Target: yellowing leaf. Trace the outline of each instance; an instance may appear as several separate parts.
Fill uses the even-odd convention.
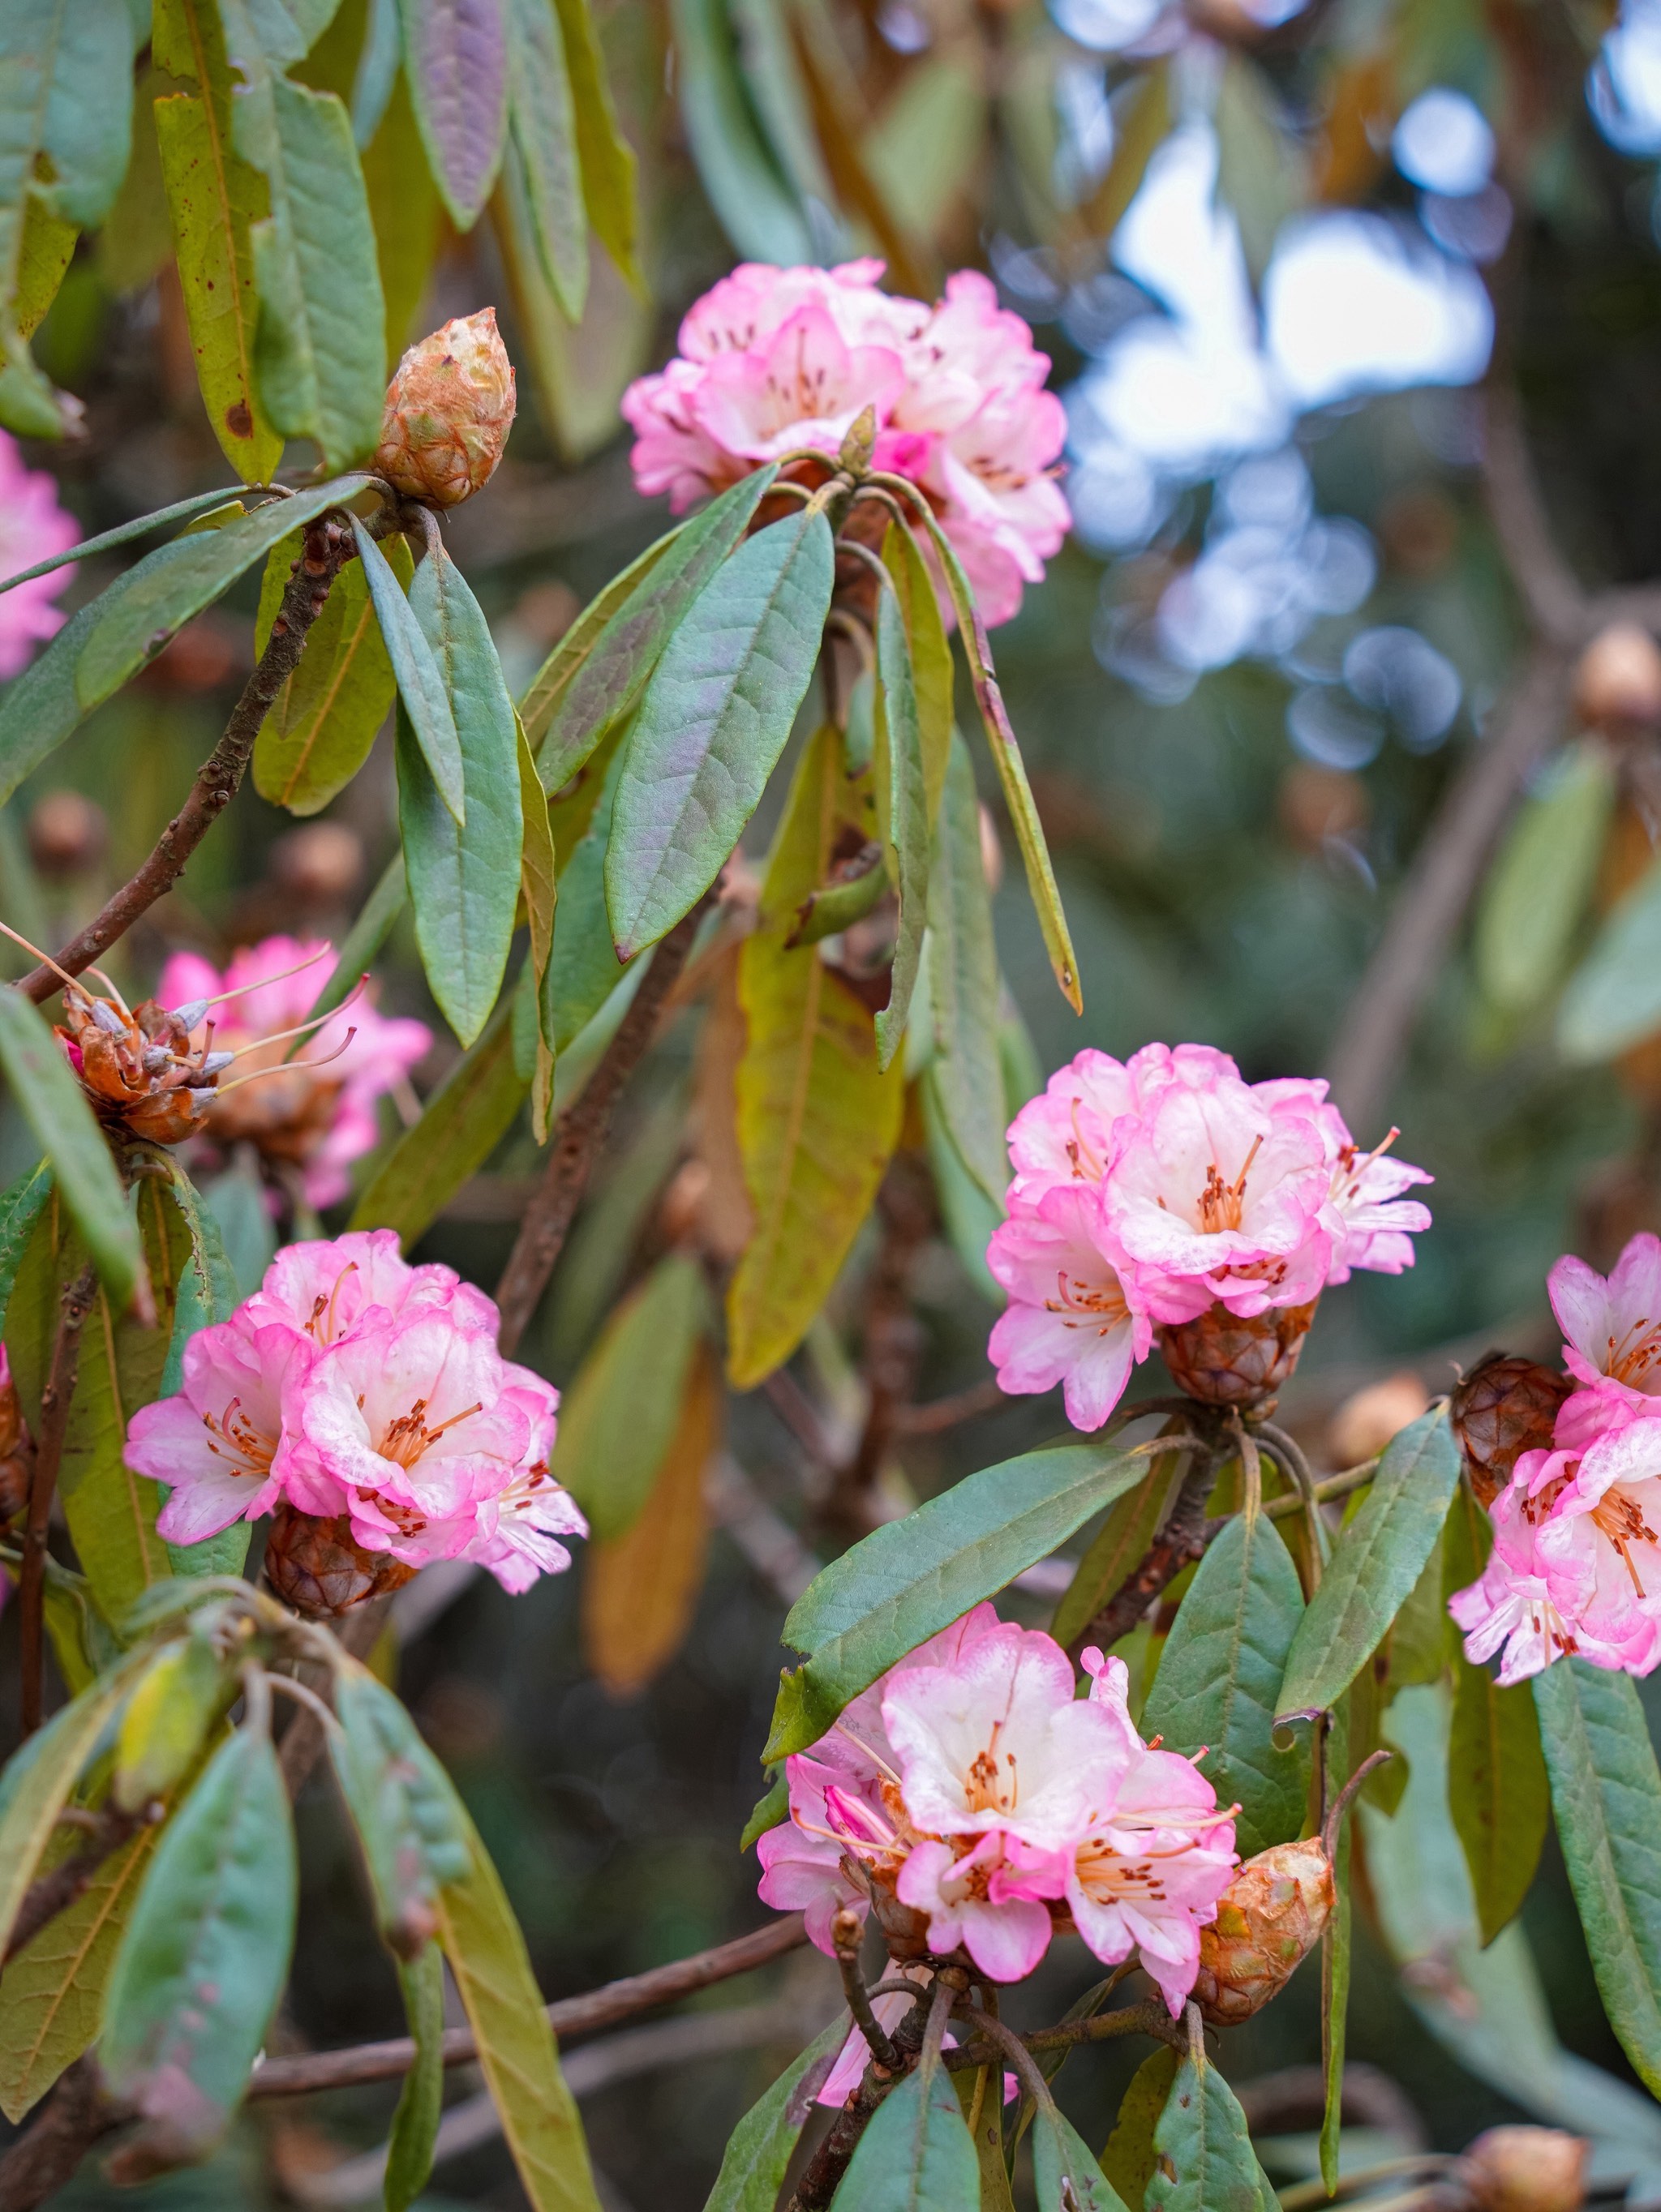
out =
[[[737,1078],[739,1140],[756,1225],[728,1293],[729,1376],[736,1389],[752,1389],[793,1352],[825,1298],[872,1202],[898,1136],[904,1102],[904,1064],[879,1069],[873,1014],[845,978],[824,963],[818,946],[784,949],[799,906],[827,875],[838,829],[845,826],[863,841],[872,834],[872,814],[847,784],[838,733],[827,728],[818,734],[803,756],[767,875],[759,927],[743,946],[739,983],[748,1039]]]
[[[617,1539],[625,1535],[642,1511],[676,1433],[706,1313],[702,1271],[685,1254],[671,1254],[614,1310],[564,1400],[551,1468],[582,1507],[599,1538]]]

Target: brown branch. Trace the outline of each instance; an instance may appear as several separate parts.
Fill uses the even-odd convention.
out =
[[[995,1379],[988,1378],[958,1392],[920,1405],[910,1405],[898,1409],[894,1424],[897,1432],[906,1435],[926,1435],[943,1432],[965,1421],[991,1413],[1008,1402],[1007,1396]]]
[[[325,517],[307,526],[303,547],[265,649],[210,756],[198,772],[182,809],[166,826],[147,860],[58,955],[58,968],[76,975],[99,959],[182,875],[192,854],[237,792],[266,714],[301,659],[309,629],[320,612],[337,574],[354,551],[351,533]],[[16,988],[38,1004],[61,988],[61,975],[45,964],[33,969]]]
[[[870,2117],[899,2077],[873,2060],[867,2069],[856,2091],[837,2117],[805,2169],[788,2206],[788,2212],[824,2212],[831,2202]],[[928,2009],[920,2002],[898,2025],[892,2038],[897,2054],[910,2064],[922,2048]]]
[[[41,1395],[40,1427],[22,1549],[19,1595],[20,1640],[20,1726],[26,1738],[40,1726],[44,1705],[45,1583],[51,1508],[58,1475],[70,1405],[77,1382],[80,1337],[94,1295],[94,1269],[88,1261],[64,1289],[48,1378]]]
[[[623,2020],[769,1963],[806,1942],[806,1929],[800,1915],[777,1920],[733,1942],[547,2006],[545,2014],[557,2034],[567,2039],[596,2033]],[[415,2061],[415,2044],[406,2038],[332,2051],[271,2058],[255,2071],[247,2094],[252,2098],[293,2095],[397,2078],[408,2071]],[[447,2066],[471,2062],[478,2053],[472,2029],[450,2029],[443,2036],[443,2063]]]
[[[818,1504],[819,1518],[857,1538],[868,1533],[879,1517],[874,1494],[899,1419],[911,1399],[923,1347],[922,1329],[913,1308],[910,1283],[918,1254],[935,1225],[932,1192],[904,1156],[891,1165],[878,1197],[883,1231],[876,1259],[861,1298],[864,1318],[863,1370],[867,1389],[867,1416],[853,1455],[836,1473]]]
[[[1094,1644],[1106,1651],[1140,1621],[1150,1606],[1189,1562],[1202,1555],[1210,1533],[1205,1510],[1215,1469],[1210,1450],[1199,1451],[1183,1478],[1176,1498],[1141,1563],[1072,1642],[1068,1653],[1075,1659],[1085,1647]]]
[[[22,2136],[0,2158],[0,2212],[34,2212],[69,2182],[91,2144],[120,2124],[127,2115],[106,2100],[94,2057],[88,2053],[65,2070]]]
[[[564,1241],[622,1090],[650,1043],[661,1011],[685,964],[709,894],[662,938],[613,1038],[576,1101],[558,1118],[542,1181],[528,1206],[496,1295],[501,1315],[499,1341],[502,1353],[511,1356],[532,1317]]]
[[[291,1803],[296,1801],[325,1746],[325,1724],[311,1711],[296,1711],[283,1732],[278,1747],[278,1765]],[[390,1609],[390,1595],[369,1600],[350,1612],[332,1630],[344,1649],[355,1658],[367,1659],[379,1638]],[[312,1679],[307,1686],[326,1687],[327,1674],[324,1665],[307,1665],[304,1673]]]

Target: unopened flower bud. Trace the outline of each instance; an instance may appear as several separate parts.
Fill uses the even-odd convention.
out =
[[[1305,1304],[1272,1309],[1255,1316],[1239,1317],[1216,1303],[1189,1322],[1160,1327],[1155,1334],[1171,1377],[1183,1394],[1206,1403],[1267,1412],[1293,1370],[1315,1311],[1314,1301]]]
[[[496,328],[493,307],[453,320],[405,352],[388,388],[380,446],[370,465],[399,492],[433,506],[448,507],[465,500],[488,483],[501,458],[516,410],[514,374]]]
[[[851,424],[843,441],[838,455],[838,467],[854,476],[860,477],[867,472],[871,465],[876,437],[876,417],[873,407],[867,404]]]
[[[1584,726],[1617,738],[1661,727],[1661,649],[1648,632],[1635,623],[1623,622],[1608,625],[1587,647],[1576,670],[1573,704]]]
[[[1220,1900],[1215,1922],[1200,1931],[1200,1966],[1192,1993],[1206,2021],[1214,2026],[1234,2025],[1251,2016],[1275,1996],[1321,1936],[1334,1906],[1335,1893],[1331,1861],[1319,1837],[1271,1847],[1245,1862]]]
[[[1496,1353],[1484,1359],[1462,1380],[1450,1398],[1450,1417],[1475,1493],[1486,1506],[1510,1480],[1517,1459],[1524,1450],[1551,1448],[1557,1411],[1573,1387],[1565,1376],[1530,1359]]]
[[[1507,2125],[1490,2129],[1476,2138],[1459,2162],[1457,2173],[1469,2191],[1475,2212],[1576,2212],[1585,2200],[1587,2142],[1566,2131],[1527,2125]]]
[[[47,878],[69,877],[91,867],[102,857],[107,841],[107,822],[103,811],[94,802],[76,791],[63,789],[45,793],[30,811],[27,830],[28,849],[36,868]]]
[[[348,1515],[326,1519],[303,1514],[285,1502],[277,1508],[269,1533],[264,1564],[266,1578],[276,1595],[295,1610],[310,1618],[336,1618],[372,1598],[392,1592],[411,1580],[417,1570],[384,1553],[368,1551],[353,1540]]]

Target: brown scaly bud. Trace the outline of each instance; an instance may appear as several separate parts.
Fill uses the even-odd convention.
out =
[[[1525,1450],[1551,1448],[1557,1411],[1573,1387],[1567,1376],[1541,1364],[1519,1357],[1495,1353],[1488,1356],[1461,1380],[1450,1399],[1450,1417],[1474,1491],[1482,1504],[1488,1506],[1510,1480],[1518,1456]]]
[[[1161,1326],[1155,1334],[1172,1382],[1183,1395],[1208,1404],[1267,1413],[1293,1370],[1316,1309],[1316,1303],[1275,1309],[1244,1319],[1215,1303],[1190,1322]]]
[[[1617,738],[1661,729],[1661,650],[1647,630],[1634,623],[1622,622],[1609,625],[1586,647],[1575,672],[1574,706],[1582,725]]]
[[[1200,1966],[1192,1994],[1206,2021],[1215,2026],[1234,2026],[1251,2016],[1275,1996],[1322,1936],[1335,1903],[1332,1863],[1321,1838],[1273,1846],[1244,1863],[1219,1902],[1216,1920],[1200,1932]]]
[[[380,445],[369,465],[402,494],[432,506],[447,508],[470,497],[488,482],[502,456],[516,409],[514,374],[496,328],[494,307],[453,320],[405,352],[387,391]]]
[[[1588,2144],[1584,2139],[1565,2131],[1526,2125],[1506,2125],[1490,2130],[1475,2138],[1458,2162],[1454,2173],[1468,2191],[1475,2212],[1578,2212],[1585,2199]]]
[[[105,1127],[134,1139],[170,1146],[200,1131],[227,1055],[192,1048],[187,1023],[152,999],[131,1012],[113,1000],[94,997],[74,985],[65,994],[65,1022],[54,1030],[92,1106]]]
[[[386,1553],[368,1551],[352,1539],[349,1516],[324,1518],[302,1514],[286,1503],[277,1508],[268,1536],[264,1564],[266,1578],[275,1594],[298,1613],[313,1619],[336,1618],[373,1598],[392,1592],[411,1580],[417,1570]]]

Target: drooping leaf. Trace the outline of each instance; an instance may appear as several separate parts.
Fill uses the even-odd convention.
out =
[[[131,1304],[141,1282],[143,1262],[139,1237],[105,1138],[51,1028],[35,1007],[14,988],[0,988],[0,1064],[14,1099],[53,1167],[57,1193],[81,1230],[107,1291],[123,1310]]]
[[[557,854],[547,801],[523,727],[515,714],[520,808],[523,818],[520,884],[530,939],[529,971],[538,1005],[538,1053],[533,1080],[533,1126],[538,1142],[545,1142],[549,1133],[557,1037],[550,978],[557,907]]]
[[[955,2073],[954,2087],[975,2146],[977,2164],[980,2212],[1015,2212],[1004,2142],[1003,2070],[1001,2065]]]
[[[465,811],[465,832],[428,773],[427,757],[405,712],[398,718],[399,811],[417,944],[434,995],[464,1047],[474,1042],[499,994],[514,932],[524,838],[520,787],[518,723],[483,611],[441,544],[433,544],[417,574],[408,604],[422,627],[445,688],[461,754]]]
[[[405,54],[415,110],[434,178],[457,230],[471,230],[490,196],[501,160],[508,122],[508,37],[502,0],[401,0]]]
[[[405,2079],[392,2125],[383,2195],[384,2212],[405,2212],[422,2192],[430,2174],[443,2098],[444,1980],[441,1951],[429,1941],[411,1961],[399,1961],[399,1972],[408,2026],[417,2047],[416,2060]]]
[[[465,1182],[484,1164],[518,1115],[527,1087],[514,1066],[510,1000],[502,1000],[478,1037],[427,1101],[420,1121],[404,1133],[357,1199],[349,1224],[354,1228],[392,1227],[408,1250]]]
[[[363,179],[374,228],[386,307],[385,351],[388,374],[417,333],[417,318],[429,289],[445,222],[437,189],[427,164],[405,74],[399,70],[377,131],[362,154]],[[396,52],[398,0],[376,0],[376,14],[392,15]]]
[[[282,1991],[294,1936],[298,1871],[286,1792],[269,1735],[245,1725],[222,1745],[166,1829],[142,1884],[112,1975],[99,2059],[112,2091],[149,2118],[173,2157],[198,2158],[222,2136],[242,2096]]]
[[[900,1521],[885,1523],[824,1569],[790,1611],[783,1639],[806,1656],[805,1666],[783,1676],[765,1758],[770,1761],[812,1745],[851,1699],[900,1658],[1055,1549],[1088,1519],[1130,1489],[1145,1472],[1145,1458],[1098,1442],[1040,1450],[977,1471]]]
[[[701,182],[727,235],[741,258],[790,265],[812,260],[814,248],[805,211],[758,126],[744,82],[725,0],[674,0],[672,21],[682,118]]]
[[[1455,1657],[1455,1697],[1449,1759],[1449,1808],[1469,1868],[1482,1940],[1489,1943],[1521,1909],[1537,1865],[1548,1823],[1549,1791],[1535,1705],[1526,1683],[1501,1687],[1487,1669],[1473,1667],[1460,1653]]]
[[[901,908],[887,1004],[876,1016],[879,1066],[886,1069],[901,1043],[917,975],[928,902],[929,843],[928,800],[919,732],[918,708],[906,629],[897,595],[885,588],[879,592],[877,615],[877,666],[875,763],[879,826]]]
[[[1588,955],[1570,977],[1560,1006],[1557,1026],[1558,1049],[1572,1062],[1589,1063],[1609,1059],[1653,1034],[1661,1024],[1661,860],[1656,860],[1621,899],[1604,921]]]
[[[1153,2139],[1156,2161],[1147,2187],[1146,2212],[1264,2212],[1273,2201],[1250,2140],[1245,2118],[1232,2090],[1214,2065],[1185,2056],[1179,2063]]]
[[[861,2135],[837,2196],[849,2212],[960,2212],[978,2202],[978,2165],[975,2146],[946,2068],[922,2063],[898,2084],[879,2105]]]
[[[44,1160],[0,1195],[0,1327],[3,1326],[6,1308],[37,1219],[52,1189],[52,1168]]]
[[[988,1199],[1001,1208],[1009,1172],[1003,1134],[1007,1116],[998,1048],[1000,985],[989,894],[982,853],[978,802],[967,747],[952,730],[928,886],[928,919],[931,935],[929,993],[934,1024],[935,1087],[943,1116],[959,1156]]]
[[[207,1641],[192,1634],[164,1646],[139,1679],[124,1711],[117,1739],[111,1800],[122,1811],[137,1814],[155,1799],[165,1797],[184,1777],[199,1755],[221,1704],[222,1668],[218,1656]]]
[[[739,546],[696,599],[662,653],[641,702],[618,784],[605,871],[607,908],[621,959],[662,937],[712,883],[748,821],[787,740],[815,665],[833,578],[834,556],[830,526],[822,512],[804,509],[766,527]]]
[[[78,228],[52,214],[39,198],[30,198],[26,205],[13,309],[14,325],[18,336],[27,340],[44,319],[59,290],[80,234]]]
[[[670,1254],[612,1313],[563,1402],[551,1468],[582,1507],[597,1537],[619,1539],[632,1527],[652,1488],[679,1423],[706,1309],[702,1270],[685,1255]]]
[[[769,865],[757,928],[743,944],[739,988],[748,1039],[736,1078],[739,1142],[755,1226],[727,1291],[728,1372],[735,1389],[751,1389],[790,1355],[818,1311],[873,1202],[898,1133],[903,1107],[903,1066],[879,1067],[872,1013],[814,946],[787,947],[800,906],[825,875],[838,832],[845,827],[861,842],[870,834],[870,816],[843,775],[837,733],[825,729],[804,753]]]
[[[1445,1411],[1432,1411],[1400,1431],[1385,1452],[1365,1502],[1343,1530],[1293,1641],[1279,1701],[1279,1717],[1285,1720],[1331,1708],[1382,1640],[1393,1617],[1413,1589],[1433,1548],[1459,1480],[1459,1458]]]
[[[394,672],[399,694],[435,791],[459,827],[465,823],[465,781],[461,747],[449,693],[429,633],[433,618],[430,604],[426,619],[420,619],[383,553],[367,527],[354,517],[353,528],[375,614]],[[430,601],[435,587],[429,582],[423,595]]]
[[[948,762],[956,733],[953,707],[954,674],[951,648],[934,586],[921,549],[912,532],[891,524],[881,552],[902,612],[910,649],[919,738],[931,825],[937,820],[948,772]]]
[[[1145,1736],[1162,1735],[1166,1748],[1189,1756],[1210,1747],[1201,1765],[1223,1807],[1238,1801],[1237,1846],[1243,1859],[1299,1835],[1310,1788],[1307,1730],[1282,1747],[1275,1741],[1276,1701],[1289,1650],[1305,1607],[1297,1571],[1272,1519],[1238,1513],[1206,1551],[1168,1635],[1140,1723]]]
[[[1143,2205],[1146,2190],[1157,2166],[1154,2136],[1165,2108],[1179,2063],[1176,2051],[1164,2045],[1142,2061],[1127,2088],[1101,2160],[1102,2169],[1123,2203],[1135,2212]]]
[[[280,691],[260,728],[252,758],[253,780],[261,797],[303,817],[319,811],[357,775],[393,701],[396,680],[376,617],[363,564],[357,561],[344,567],[307,637],[305,654]],[[261,651],[289,576],[286,542],[270,556],[255,640]],[[414,571],[406,540],[399,534],[391,539],[386,556],[400,586],[407,593]]]
[[[1337,2187],[1353,1941],[1350,1875],[1353,1838],[1347,1821],[1337,1838],[1333,1855],[1334,1901],[1321,1940],[1321,2017],[1323,2109],[1318,2146],[1321,2174],[1329,2196]],[[1326,1764],[1326,1796],[1329,1803],[1348,1776],[1360,1751],[1355,1713],[1361,1692],[1359,1684],[1328,1723],[1323,1751]]]
[[[753,1808],[740,1835],[739,1847],[740,1852],[748,1850],[762,1834],[780,1825],[789,1816],[788,1776],[781,1770]]]
[[[923,1066],[913,1094],[921,1110],[931,1176],[946,1237],[972,1285],[994,1308],[1002,1310],[1006,1294],[987,1266],[986,1255],[991,1237],[1006,1216],[1001,1205],[989,1199],[965,1163],[948,1123],[942,1102],[938,1059]]]
[[[555,2042],[531,1969],[524,1940],[490,1858],[469,1826],[472,1863],[467,1876],[447,1885],[439,1893],[440,1940],[478,2045],[479,2059],[532,2212],[599,2212],[581,2121],[559,2068]]]
[[[1041,2106],[1035,2114],[1031,2130],[1035,2184],[1038,2212],[1127,2212],[1127,2208],[1084,2141],[1060,2111],[1048,2111]]]
[[[402,37],[398,0],[368,0],[368,19],[353,81],[350,105],[355,140],[362,152],[371,143],[385,116],[402,61]]]
[[[571,851],[560,872],[560,903],[557,909],[546,994],[555,1053],[563,1053],[605,1002],[627,971],[618,964],[605,911],[603,872],[620,756],[614,756],[606,767],[588,828]]]
[[[0,595],[23,583],[65,566],[96,557],[176,522],[187,522],[237,498],[235,490],[222,489],[193,495],[76,543],[63,551],[0,580]]]
[[[654,550],[651,564],[619,599],[578,656],[574,645],[557,699],[543,717],[533,709],[532,700],[544,685],[545,671],[526,697],[526,733],[539,742],[538,768],[546,788],[556,791],[582,767],[607,733],[625,718],[641,697],[673,634],[688,617],[688,611],[739,543],[777,471],[770,465],[731,487]],[[556,652],[556,657],[570,644],[575,630]]]
[[[1637,1689],[1629,1676],[1595,1668],[1579,1659],[1561,1658],[1532,1680],[1558,1834],[1604,2009],[1638,2075],[1654,2095],[1661,2096],[1661,1778]]]
[[[703,2212],[772,2212],[813,2099],[846,2039],[849,2021],[840,2014],[770,2087],[739,2123],[728,2141],[721,2168]]]
[[[1520,1014],[1544,1000],[1555,988],[1589,900],[1615,797],[1615,767],[1602,741],[1585,740],[1565,749],[1547,786],[1526,797],[1484,882],[1472,945],[1478,979],[1487,997],[1497,1006]]]
[[[1080,212],[1092,235],[1110,238],[1141,185],[1150,160],[1172,129],[1172,114],[1169,66],[1163,59],[1133,75],[1114,103],[1114,144],[1108,167]]]
[[[509,94],[511,139],[523,168],[524,191],[545,275],[569,319],[581,319],[588,282],[588,246],[575,113],[563,37],[551,0],[508,0],[511,70]]]
[[[282,457],[283,440],[264,418],[253,375],[257,313],[252,229],[268,212],[265,182],[233,148],[233,86],[218,13],[208,0],[155,0],[152,52],[159,68],[198,88],[156,99],[154,112],[179,276],[204,407],[219,446],[246,483],[268,483]]]
[[[346,1664],[336,1674],[335,1710],[340,1726],[328,1735],[328,1750],[366,1859],[382,1933],[399,1956],[413,1959],[435,1929],[438,1892],[446,1882],[465,1879],[472,1864],[469,1831],[453,1787],[399,1700],[364,1668]]]
[[[1171,1482],[1170,1462],[1152,1461],[1140,1481],[1116,1501],[1079,1564],[1072,1582],[1056,1609],[1050,1632],[1063,1646],[1071,1644],[1141,1562],[1157,1531]]]
[[[624,278],[638,289],[641,281],[636,253],[638,223],[636,155],[618,125],[588,0],[555,0],[575,112],[577,144],[588,217],[594,232]]]
[[[553,647],[520,697],[519,708],[526,734],[538,757],[538,772],[551,796],[559,792],[569,775],[556,781],[549,771],[562,766],[563,749],[549,751],[546,740],[569,687],[586,664],[613,617],[690,525],[680,524],[656,540],[598,594]]]
[[[111,1717],[125,1696],[143,1658],[137,1655],[128,1657],[75,1698],[25,1742],[0,1772],[0,1954],[3,1954],[21,1904],[65,1802]]]

